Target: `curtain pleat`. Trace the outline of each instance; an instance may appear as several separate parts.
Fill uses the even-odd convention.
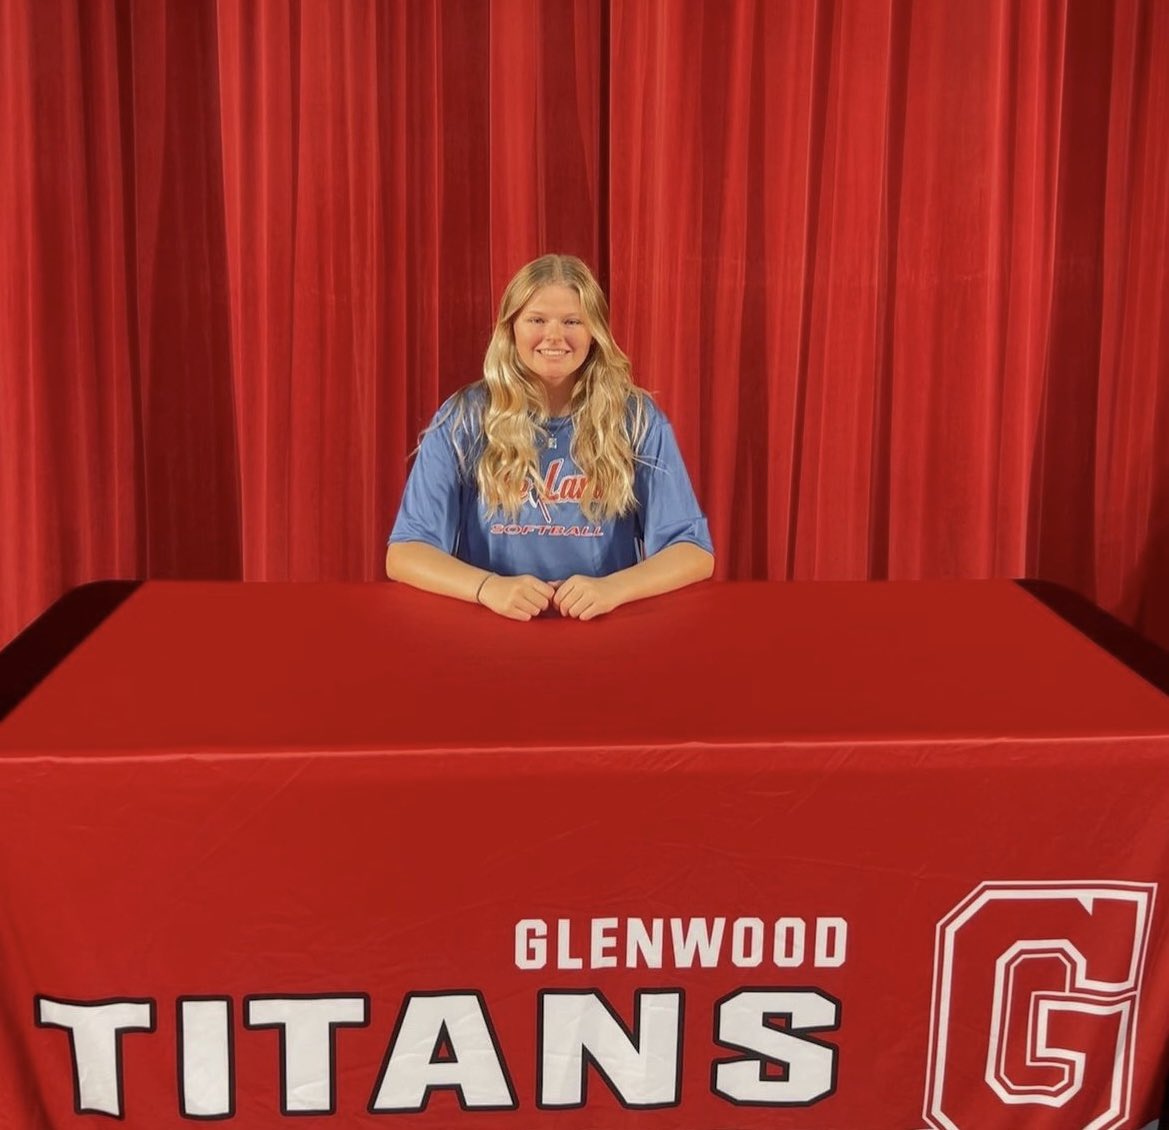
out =
[[[153,0],[0,0],[0,640],[6,640],[69,586],[111,576],[374,580],[418,433],[445,396],[477,376],[502,286],[522,262],[551,249],[581,255],[609,287],[616,335],[669,415],[712,524],[721,578],[831,579],[1034,576],[1067,584],[1169,645],[1169,95],[1169,7],[1154,0],[958,0],[385,0],[219,0],[205,5]]]
[[[497,297],[519,266],[550,250],[577,255],[595,266],[599,257],[599,141],[600,0],[511,0],[491,6],[488,94],[490,157],[487,181],[475,187],[490,198],[491,295]],[[482,326],[485,347],[493,319]]]
[[[86,5],[5,3],[0,3],[0,344],[0,639],[5,640],[71,585],[102,576],[135,576],[145,568],[142,464],[139,441],[139,401],[129,321],[131,284],[126,257],[128,229],[121,120],[126,78],[119,64],[119,34],[112,10],[97,12]]]

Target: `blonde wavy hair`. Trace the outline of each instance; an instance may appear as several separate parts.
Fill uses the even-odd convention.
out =
[[[626,514],[636,507],[634,491],[635,461],[647,427],[646,393],[633,384],[630,361],[613,340],[608,319],[608,305],[603,292],[586,265],[578,257],[549,254],[532,261],[518,271],[503,292],[494,331],[485,355],[483,379],[462,389],[453,400],[455,446],[465,473],[474,472],[482,503],[488,512],[500,511],[514,520],[530,491],[545,493],[537,451],[547,443],[547,405],[540,380],[523,365],[515,345],[514,322],[540,288],[550,285],[568,286],[579,295],[585,325],[592,337],[591,349],[574,385],[570,405],[574,433],[570,455],[588,481],[579,502],[588,521],[595,522]],[[474,453],[460,447],[460,423],[473,418],[479,438]]]

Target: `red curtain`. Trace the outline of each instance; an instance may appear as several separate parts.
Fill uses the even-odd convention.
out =
[[[587,258],[608,283],[618,337],[672,418],[714,530],[721,577],[809,578],[1038,576],[1069,584],[1169,645],[1169,6],[1149,0],[988,3],[984,0],[401,0],[383,3],[312,0],[0,0],[0,640],[8,638],[70,585],[109,576],[374,580],[418,431],[443,396],[477,375],[500,287],[519,264],[547,249]]]

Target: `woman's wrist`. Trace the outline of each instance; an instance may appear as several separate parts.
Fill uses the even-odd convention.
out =
[[[475,602],[478,604],[482,604],[481,596],[484,587],[488,581],[496,575],[492,572],[486,572],[480,581],[475,594]]]
[[[628,568],[606,575],[601,579],[610,593],[614,608],[630,601],[628,570]]]

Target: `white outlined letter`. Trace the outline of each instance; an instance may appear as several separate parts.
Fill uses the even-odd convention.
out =
[[[1156,884],[1090,880],[1077,882],[983,882],[938,924],[937,932],[925,1118],[933,1130],[968,1130],[1001,1122],[1007,1108],[1022,1107],[1015,1116],[1040,1130],[1114,1130],[1128,1121],[1140,991]]]
[[[155,1004],[153,1000],[109,1000],[89,1002],[72,1002],[39,996],[35,998],[37,1026],[61,1028],[69,1032],[74,1080],[74,1103],[77,1114],[99,1113],[123,1118],[123,1074],[121,1035],[128,1031],[155,1031]]]
[[[635,1019],[632,1031],[628,1030],[601,993],[595,991],[542,990],[539,994],[539,1012],[537,1106],[542,1109],[583,1107],[587,1100],[587,1070],[590,1062],[624,1108],[647,1109],[677,1105],[680,1097],[683,1003],[682,990],[664,990],[640,990],[635,993]]]
[[[719,1044],[748,1054],[714,1063],[711,1074],[711,1091],[735,1105],[782,1107],[811,1105],[836,1091],[837,1047],[808,1037],[807,1032],[834,1030],[839,1026],[840,1002],[815,988],[750,988],[737,991],[717,1002],[715,1017],[715,1040]],[[780,1065],[785,1069],[783,1078],[767,1078],[767,1065]],[[772,1026],[772,1020],[783,1020],[783,1029]]]
[[[336,1028],[341,1027],[361,1027],[368,1023],[368,996],[355,994],[335,996],[250,996],[245,999],[245,1026],[250,1029],[278,1028],[280,1032],[281,1060],[281,1114],[334,1113],[336,1104],[335,1085]]]
[[[199,1119],[230,1118],[234,1113],[234,1061],[232,1037],[232,1010],[230,997],[180,997],[176,1005],[179,1061],[179,1111],[184,1118]]]
[[[405,997],[368,1110],[372,1113],[414,1112],[425,1110],[433,1090],[454,1090],[462,1110],[511,1110],[519,1106],[482,995],[475,990],[436,993],[413,992]]]

